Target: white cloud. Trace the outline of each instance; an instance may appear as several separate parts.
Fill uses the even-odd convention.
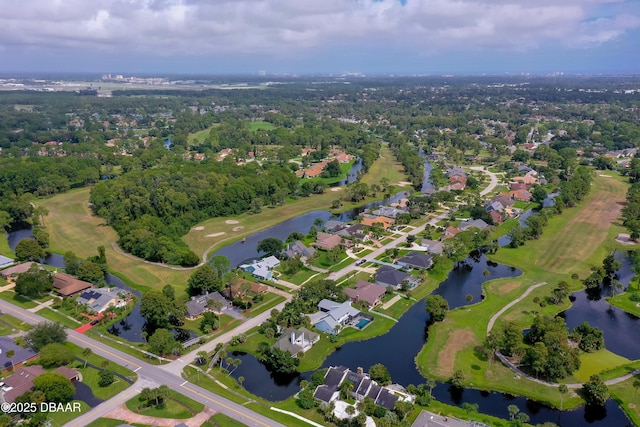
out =
[[[640,27],[640,18],[633,14],[632,0],[538,0],[531,2],[516,0],[408,0],[404,6],[397,0],[95,0],[21,0],[0,0],[0,47],[35,47],[88,48],[170,55],[180,53],[215,55],[229,53],[250,54],[254,53],[293,54],[303,49],[337,46],[348,48],[372,40],[383,41],[388,45],[420,53],[439,52],[449,49],[495,48],[509,50],[522,50],[550,43],[567,46],[591,46],[612,41],[629,31]],[[599,11],[615,3],[615,16],[598,16]]]

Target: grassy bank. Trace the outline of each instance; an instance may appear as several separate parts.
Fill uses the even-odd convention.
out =
[[[491,362],[479,355],[474,349],[484,341],[489,319],[503,307],[523,294],[525,290],[533,284],[544,282],[549,284],[537,289],[504,313],[497,321],[515,321],[524,328],[529,326],[536,313],[555,314],[568,307],[568,302],[562,305],[547,305],[544,309],[532,301],[536,297],[543,298],[548,295],[559,280],[567,280],[574,290],[581,289],[581,283],[570,279],[571,274],[576,273],[582,278],[586,277],[592,265],[600,264],[611,246],[618,228],[615,224],[620,212],[620,204],[624,199],[627,187],[621,178],[596,177],[592,192],[580,206],[566,210],[562,215],[551,219],[540,240],[527,242],[525,246],[517,249],[503,248],[490,258],[495,261],[520,268],[525,274],[518,278],[495,280],[484,284],[486,298],[481,303],[451,311],[444,322],[432,326],[429,331],[430,339],[415,360],[422,374],[447,381],[455,370],[461,369],[465,374],[467,385],[474,388],[499,391],[526,396],[557,406],[561,400],[557,390],[520,378],[514,379],[514,373],[499,363]],[[607,361],[609,357],[589,360],[580,376],[608,369]],[[574,395],[564,401],[565,408],[579,405],[580,399]],[[616,363],[624,362],[616,358]]]
[[[399,162],[398,163],[388,147],[389,146],[383,145],[380,151],[380,156],[371,166],[368,173],[361,180],[368,185],[376,184],[380,184],[381,180],[386,178],[391,185],[396,185],[401,182],[408,181],[402,166]]]

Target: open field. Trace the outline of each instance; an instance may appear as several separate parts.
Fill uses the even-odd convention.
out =
[[[370,168],[368,173],[361,180],[368,185],[375,184],[379,184],[383,178],[388,179],[391,185],[396,185],[400,182],[407,180],[406,175],[404,174],[402,165],[397,162],[387,145],[383,145],[380,152],[380,156],[373,164]]]
[[[191,133],[187,136],[187,141],[189,145],[198,145],[204,142],[209,135],[210,132],[213,127],[218,126],[218,124],[215,124],[212,126],[197,132]]]
[[[118,239],[116,232],[111,227],[106,226],[103,219],[92,214],[88,204],[90,188],[83,188],[54,196],[50,198],[37,200],[37,204],[44,206],[49,210],[49,214],[44,221],[51,238],[51,251],[62,254],[70,250],[75,252],[80,258],[86,258],[97,254],[97,247],[101,245],[105,247],[109,268],[119,276],[127,279],[128,284],[138,285],[141,290],[151,287],[160,288],[169,283],[179,288],[184,288],[190,272],[170,269],[130,258],[116,251],[113,246]]]
[[[633,386],[634,381],[640,380],[640,375],[622,382],[608,387],[612,396],[617,402],[630,419],[634,425],[640,425],[640,396],[637,389],[636,390]]]
[[[603,370],[603,365],[607,371],[608,370],[629,364],[630,360],[604,349],[591,353],[584,353],[580,355],[581,366],[580,369],[573,374],[575,381],[567,381],[570,382],[578,382],[583,383],[588,381],[591,375],[600,374]]]
[[[224,246],[256,232],[308,212],[316,210],[330,210],[331,202],[340,196],[334,192],[328,191],[323,194],[293,200],[282,206],[274,207],[264,207],[261,213],[255,214],[247,213],[232,217],[218,217],[207,220],[198,224],[197,231],[195,226],[182,238],[196,254],[210,253]],[[343,202],[342,211],[349,210],[375,200],[375,198],[368,198],[360,203]],[[207,235],[224,231],[226,234],[215,237],[206,237]],[[230,219],[238,222],[233,225],[226,222]],[[238,230],[239,225],[244,228]]]
[[[444,322],[432,326],[429,331],[430,339],[415,360],[423,374],[445,380],[452,374],[450,368],[444,372],[440,367],[448,360],[455,360],[454,369],[463,369],[467,383],[476,388],[503,391],[526,396],[555,405],[560,404],[557,390],[523,379],[514,380],[513,372],[499,363],[489,361],[475,352],[473,346],[456,345],[456,331],[472,332],[464,341],[480,344],[485,339],[488,320],[503,307],[523,294],[528,287],[541,282],[549,283],[537,289],[504,313],[498,320],[497,324],[505,320],[515,321],[523,327],[529,326],[536,312],[553,315],[568,307],[568,302],[559,306],[548,305],[543,309],[533,302],[533,298],[548,295],[559,280],[566,280],[574,290],[582,288],[580,282],[571,280],[568,275],[576,273],[585,278],[592,265],[600,264],[612,244],[619,227],[611,224],[617,220],[627,187],[620,178],[598,178],[594,180],[592,193],[577,207],[567,210],[560,216],[552,218],[539,240],[527,242],[525,246],[517,249],[503,248],[489,257],[494,261],[521,268],[525,274],[519,278],[501,279],[488,282],[484,285],[486,297],[482,302],[450,311]],[[601,362],[599,366],[588,359],[584,372],[599,372],[609,368],[607,357],[592,360]],[[565,407],[573,407],[581,402],[578,398],[565,400]],[[623,363],[614,354],[616,364]]]
[[[247,123],[247,127],[252,131],[265,130],[271,130],[276,129],[276,126],[269,122],[261,121],[252,121]]]
[[[10,248],[8,242],[8,241],[4,236],[4,232],[0,238],[0,255],[3,255],[10,258],[14,258],[15,254],[14,253]]]

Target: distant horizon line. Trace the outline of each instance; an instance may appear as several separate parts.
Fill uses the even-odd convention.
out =
[[[569,77],[640,77],[640,71],[632,73],[625,72],[591,73],[564,72],[560,71],[548,72],[504,72],[462,73],[449,72],[431,73],[391,72],[265,72],[261,71],[247,72],[215,72],[211,73],[199,72],[166,72],[104,71],[0,71],[0,78],[30,78],[64,76],[85,76],[100,77],[108,75],[116,76],[120,75],[124,78],[133,77],[159,78],[178,77],[203,78],[210,77],[249,77],[258,78],[281,77],[294,78],[327,77],[336,78],[340,77],[361,78],[375,77],[398,78],[423,77],[443,77],[447,78],[464,77],[521,77],[525,78],[538,77],[556,78]]]

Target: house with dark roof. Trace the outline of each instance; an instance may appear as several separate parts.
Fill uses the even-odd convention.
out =
[[[285,329],[273,347],[277,348],[283,351],[287,351],[294,357],[309,350],[313,345],[319,341],[320,335],[305,328],[302,327],[297,329],[289,328]]]
[[[339,392],[341,384],[347,381],[353,385],[350,392],[356,401],[362,401],[366,398],[370,398],[376,405],[382,406],[390,410],[394,409],[397,401],[403,401],[412,402],[415,397],[406,392],[403,387],[398,385],[386,386],[380,386],[366,373],[359,367],[356,373],[343,366],[337,367],[330,367],[325,374],[324,383],[316,388],[313,396],[324,404],[327,404],[339,398]]]
[[[433,264],[433,257],[430,255],[423,252],[412,251],[406,255],[396,261],[397,264],[403,267],[422,269],[426,269],[430,268]]]
[[[223,311],[230,307],[230,303],[218,292],[213,292],[198,296],[192,296],[190,300],[186,304],[186,308],[187,312],[186,317],[192,320],[201,316],[208,311],[215,311],[215,303],[211,303],[208,301],[217,301],[220,307],[219,311]]]
[[[66,297],[74,295],[92,287],[91,283],[84,281],[78,279],[73,276],[66,273],[55,273],[54,275],[53,288],[61,295]]]
[[[483,230],[489,227],[489,226],[484,220],[480,219],[475,219],[473,220],[469,220],[461,222],[460,227],[459,225],[460,230],[465,231],[471,228],[476,228],[480,230]]]
[[[28,348],[24,348],[18,345],[9,337],[2,336],[0,339],[0,372],[5,373],[20,366],[37,358],[38,354],[35,350],[29,347]],[[12,350],[14,353],[13,357],[9,358],[7,357],[7,353]]]
[[[410,289],[416,286],[420,283],[420,279],[388,265],[382,265],[377,272],[375,278],[377,284],[383,286],[390,287],[396,290],[406,286]]]
[[[308,247],[298,240],[296,242],[288,244],[286,250],[282,253],[289,258],[294,258],[297,256],[308,258],[314,255],[316,251],[313,247]]]
[[[381,303],[381,297],[386,293],[387,287],[360,280],[356,284],[355,289],[345,287],[344,292],[350,299],[354,303],[362,301],[366,302],[370,310]]]
[[[342,237],[351,238],[361,241],[366,241],[369,237],[364,231],[364,224],[358,223],[338,231],[336,234]]]
[[[334,233],[347,227],[347,223],[340,221],[332,220],[328,220],[324,225],[324,231],[328,233]]]

